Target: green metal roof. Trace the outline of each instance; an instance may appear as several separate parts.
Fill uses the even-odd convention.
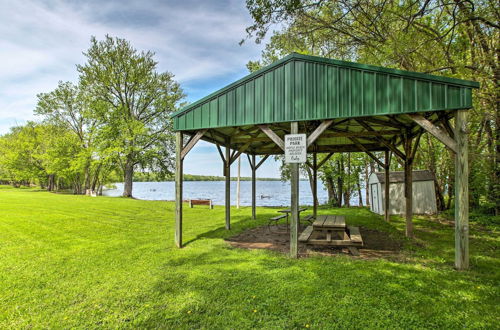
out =
[[[441,111],[472,108],[472,88],[479,88],[479,83],[471,81],[386,68],[356,63],[298,54],[294,53],[235,82],[187,106],[173,115],[175,130],[189,130],[286,122],[387,115],[432,111]]]

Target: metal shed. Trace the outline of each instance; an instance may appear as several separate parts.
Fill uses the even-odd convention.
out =
[[[412,189],[413,193],[412,202],[412,214],[433,214],[437,213],[437,207],[435,189],[435,178],[431,171],[425,170],[412,171]],[[405,214],[404,179],[404,172],[389,172],[389,195],[388,214]],[[368,185],[370,200],[370,210],[375,213],[382,215],[385,213],[385,198],[384,194],[386,182],[385,173],[381,172],[374,172],[369,175]]]
[[[334,152],[365,152],[388,172],[391,155],[405,167],[406,236],[412,237],[413,233],[411,198],[412,193],[411,174],[413,161],[422,132],[430,132],[456,154],[456,268],[468,268],[468,215],[467,112],[472,106],[472,89],[480,86],[476,82],[297,54],[292,54],[219,90],[173,114],[174,128],[177,132],[175,241],[178,246],[182,247],[182,178],[184,158],[200,139],[216,144],[221,157],[226,178],[225,227],[230,230],[230,165],[243,153],[247,154],[252,170],[252,215],[255,219],[255,185],[256,171],[269,155],[282,154],[284,149],[283,137],[287,134],[305,133],[307,137],[307,152],[312,155],[312,161],[307,163],[313,171],[313,193],[317,188],[317,170]],[[290,256],[297,257],[298,219],[298,187],[299,175],[298,164],[291,164],[291,189]],[[384,162],[375,156],[371,151],[385,151]],[[326,157],[320,162],[316,161],[318,153],[326,153]],[[455,117],[455,128],[449,121]],[[312,214],[316,215],[317,204]],[[389,213],[384,216],[389,221]]]

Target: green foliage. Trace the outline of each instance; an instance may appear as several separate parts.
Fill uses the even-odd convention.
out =
[[[500,36],[500,27],[498,23],[498,3],[490,0],[474,2],[458,1],[447,2],[443,1],[330,1],[304,2],[292,0],[247,0],[247,7],[253,19],[253,24],[247,28],[249,38],[253,37],[260,43],[271,27],[279,27],[270,37],[260,61],[248,62],[248,68],[253,71],[290,53],[295,52],[354,61],[370,64],[480,81],[481,88],[474,92],[475,103],[469,117],[470,180],[471,202],[473,207],[491,206],[495,214],[500,214],[500,116],[499,89],[500,66],[498,55]],[[448,192],[452,201],[454,175],[452,158],[447,150],[432,137],[424,137],[414,167],[429,169],[436,175],[438,185],[436,189],[441,209],[445,207],[443,193]]]
[[[125,196],[131,196],[134,170],[141,168],[144,172],[155,172],[158,178],[164,178],[172,174],[174,151],[174,142],[170,114],[175,111],[179,101],[184,97],[178,83],[174,82],[172,73],[156,73],[157,63],[152,52],[139,52],[126,40],[107,36],[102,42],[92,37],[90,49],[85,54],[88,62],[77,67],[80,74],[79,84],[60,82],[54,91],[39,94],[35,114],[44,119],[41,124],[30,123],[25,126],[12,129],[10,133],[0,138],[0,181],[30,185],[36,182],[51,191],[71,187],[77,195],[90,190],[99,192],[106,183],[125,180]]]
[[[471,223],[471,270],[462,272],[453,271],[454,252],[453,229],[446,221],[424,217],[415,218],[415,242],[404,239],[404,220],[394,216],[389,224],[362,208],[320,209],[321,214],[346,214],[349,223],[384,232],[392,238],[403,242],[402,260],[367,260],[346,256],[291,259],[284,255],[266,250],[232,248],[223,240],[247,229],[266,224],[268,218],[276,214],[276,208],[257,208],[258,220],[251,220],[251,208],[232,209],[232,230],[224,230],[224,207],[218,206],[208,212],[206,208],[185,208],[184,237],[186,245],[182,250],[174,247],[173,230],[174,203],[113,198],[50,194],[29,189],[15,190],[0,186],[0,297],[0,328],[236,328],[240,329],[255,328],[440,328],[444,329],[471,328],[498,328],[499,304],[499,233]]]
[[[100,41],[93,37],[90,48],[84,54],[88,60],[86,64],[77,66],[80,74],[80,82],[84,90],[88,92],[95,110],[94,114],[100,126],[98,137],[101,143],[101,152],[117,159],[124,174],[125,187],[124,196],[131,196],[132,182],[134,169],[138,167],[150,169],[167,174],[171,173],[174,163],[173,157],[175,146],[170,115],[177,110],[177,105],[184,96],[178,83],[173,80],[173,76],[170,72],[156,73],[157,63],[153,58],[154,52],[139,52],[125,39],[107,37]]]

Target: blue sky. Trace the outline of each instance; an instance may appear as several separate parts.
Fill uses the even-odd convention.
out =
[[[137,0],[115,1],[91,0],[85,1],[69,0],[2,0],[0,4],[0,92],[0,134],[6,133],[10,127],[35,119],[33,112],[36,102],[36,94],[53,90],[59,81],[77,81],[76,64],[85,62],[82,53],[87,49],[91,35],[101,39],[107,34],[127,39],[138,49],[155,51],[160,71],[171,71],[181,84],[187,96],[187,100],[192,102],[214,91],[247,74],[246,63],[250,60],[258,59],[263,46],[247,40],[241,47],[238,42],[245,37],[245,28],[252,22],[242,1],[232,0],[210,1],[191,1]],[[215,147],[207,143],[199,143],[186,158],[185,173],[212,175],[222,175],[222,164]],[[278,165],[269,159],[259,170],[259,177],[279,177]],[[242,175],[249,176],[250,172],[245,156],[242,160]]]

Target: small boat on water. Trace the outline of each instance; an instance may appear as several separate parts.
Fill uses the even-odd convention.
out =
[[[260,198],[263,199],[269,199],[272,197],[269,195],[260,195]]]

